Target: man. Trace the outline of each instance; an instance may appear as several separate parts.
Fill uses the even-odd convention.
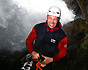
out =
[[[29,51],[32,55],[33,60],[34,59],[36,59],[40,58],[40,54],[44,59],[45,57],[45,59],[41,64],[42,69],[45,70],[50,70],[51,67],[50,66],[51,63],[54,62],[58,61],[64,57],[65,55],[66,57],[67,51],[67,38],[65,34],[61,28],[61,23],[59,22],[61,14],[61,12],[59,8],[54,6],[52,7],[50,7],[47,14],[47,20],[46,22],[35,25],[29,35],[26,41],[27,47]],[[56,50],[58,47],[59,51],[56,55]],[[35,41],[33,44],[34,39]]]

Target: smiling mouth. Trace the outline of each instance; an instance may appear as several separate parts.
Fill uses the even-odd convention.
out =
[[[54,26],[54,23],[51,23],[50,26]]]
[[[54,26],[54,24],[50,24],[50,27],[53,28]]]
[[[55,24],[50,24],[50,26],[53,26]]]

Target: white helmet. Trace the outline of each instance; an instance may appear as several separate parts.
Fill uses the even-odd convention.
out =
[[[50,15],[55,16],[60,18],[61,14],[61,11],[59,7],[53,6],[51,7],[50,7],[47,13],[47,15]]]

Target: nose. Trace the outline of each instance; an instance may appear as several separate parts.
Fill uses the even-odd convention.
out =
[[[54,20],[52,18],[51,23],[54,24]]]

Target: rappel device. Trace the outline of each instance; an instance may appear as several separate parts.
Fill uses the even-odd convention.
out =
[[[40,58],[36,59],[32,59],[32,55],[30,53],[28,54],[24,57],[21,59],[21,64],[23,64],[21,68],[21,70],[30,70],[33,64],[33,60],[38,60],[38,62],[36,64],[36,70],[39,70],[37,69],[42,70],[40,66],[41,66],[41,62],[46,58],[43,58],[41,55]]]

